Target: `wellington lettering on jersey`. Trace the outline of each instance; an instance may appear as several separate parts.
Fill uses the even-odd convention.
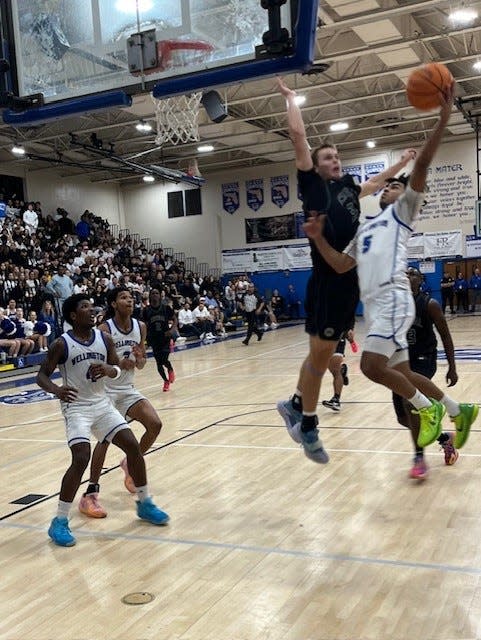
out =
[[[388,225],[388,221],[386,220],[381,220],[368,224],[363,229],[362,227],[362,232],[368,231],[380,226],[383,227],[387,227]]]
[[[120,339],[122,340],[115,341],[115,349],[120,348],[126,346],[134,346],[138,344],[138,342],[134,340],[124,339]]]
[[[103,362],[107,359],[104,354],[93,352],[89,352],[87,353],[82,353],[72,358],[71,363],[73,365],[85,360],[99,360]]]

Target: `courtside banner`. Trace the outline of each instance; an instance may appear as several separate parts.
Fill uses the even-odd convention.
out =
[[[407,249],[407,255],[408,259],[413,260],[419,260],[424,258],[424,234],[420,232],[412,234],[408,242]]]
[[[470,258],[476,258],[481,257],[481,238],[474,235],[467,235],[465,239],[465,245],[466,249],[465,253],[465,257]]]
[[[248,249],[244,250],[241,249],[237,250],[228,250],[222,251],[222,269],[224,273],[242,273],[251,272],[253,268],[253,259],[252,252]]]
[[[289,201],[289,175],[280,175],[282,176],[271,177],[270,181],[271,183],[271,199],[274,204],[281,208]]]
[[[424,232],[424,252],[425,258],[430,258],[453,257],[462,255],[462,234],[461,230],[457,230],[453,231]]]
[[[272,248],[252,249],[253,263],[253,271],[275,271],[283,269],[283,247],[270,247]]]
[[[307,243],[306,245],[298,245],[286,247],[283,248],[284,264],[283,268],[290,270],[302,269],[303,270],[312,268],[311,252],[310,247]]]

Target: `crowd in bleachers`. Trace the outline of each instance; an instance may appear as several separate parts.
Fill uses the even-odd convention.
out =
[[[128,235],[113,238],[107,221],[86,210],[76,224],[66,210],[59,208],[55,215],[44,215],[40,202],[23,203],[10,199],[0,212],[0,350],[13,357],[47,349],[47,345],[63,331],[61,312],[63,301],[74,293],[84,293],[92,300],[101,323],[105,311],[107,291],[121,284],[131,290],[135,304],[135,315],[140,318],[148,305],[151,289],[159,289],[164,304],[172,305],[178,320],[179,340],[191,337],[206,340],[225,337],[227,328],[234,326],[243,313],[242,299],[251,280],[245,275],[230,281],[224,286],[213,276],[186,271],[184,262],[176,260],[161,249],[147,249],[144,244]],[[300,300],[287,302],[275,291],[271,299],[264,301],[259,309],[259,319],[265,329],[277,327],[278,316],[299,316]]]

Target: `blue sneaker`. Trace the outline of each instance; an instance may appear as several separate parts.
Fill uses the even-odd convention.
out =
[[[77,543],[69,528],[68,519],[65,517],[54,517],[48,530],[48,534],[55,544],[66,547],[74,546]]]
[[[279,401],[277,404],[277,409],[284,421],[288,432],[290,436],[296,443],[300,443],[301,441],[299,434],[299,430],[295,430],[294,428],[296,424],[301,422],[302,418],[302,413],[298,411],[293,407],[291,399],[284,401]]]
[[[148,498],[142,502],[138,501],[136,502],[137,508],[137,513],[138,517],[151,523],[157,525],[163,525],[167,524],[170,518],[169,518],[168,514],[164,512],[160,509],[153,503],[151,498]]]
[[[300,435],[301,442],[305,455],[311,460],[317,463],[326,464],[329,462],[329,457],[323,446],[322,442],[319,438],[319,430],[315,428],[305,432],[301,431],[300,425],[296,425],[295,431]]]

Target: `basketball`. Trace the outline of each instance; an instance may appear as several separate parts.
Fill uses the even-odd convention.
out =
[[[447,67],[440,63],[429,63],[416,69],[410,74],[407,84],[407,95],[409,103],[417,109],[424,111],[428,111],[440,106],[439,97],[439,92],[444,92],[451,84],[453,80],[453,76]]]

